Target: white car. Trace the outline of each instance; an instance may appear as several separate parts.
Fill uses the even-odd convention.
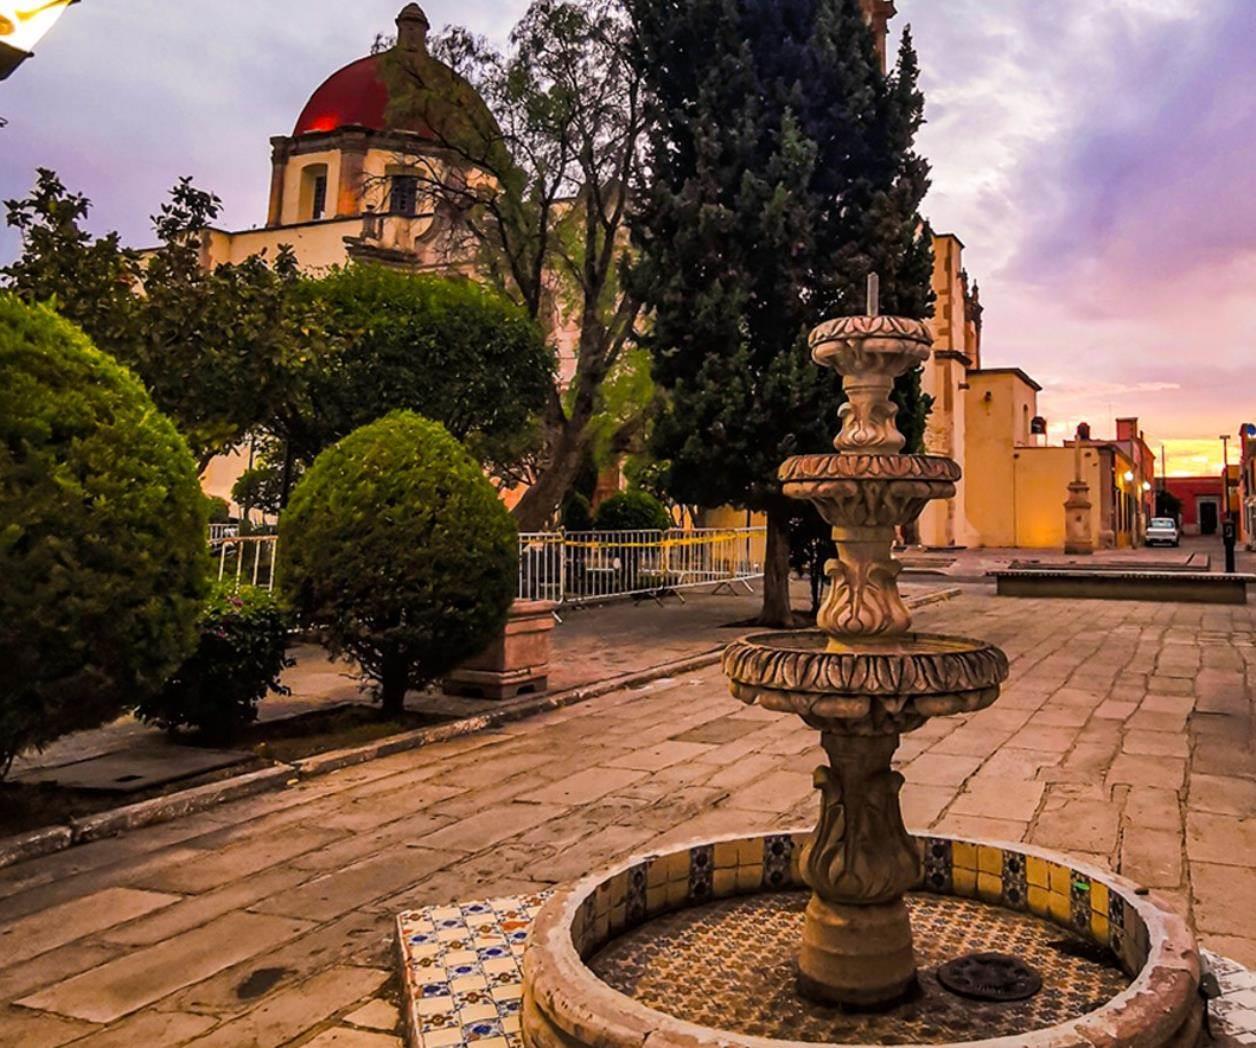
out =
[[[1180,543],[1180,532],[1176,522],[1171,518],[1153,518],[1146,529],[1145,542],[1147,546],[1162,544],[1178,547]]]

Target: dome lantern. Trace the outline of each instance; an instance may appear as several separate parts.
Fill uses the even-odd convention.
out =
[[[417,3],[409,3],[399,14],[396,21],[397,29],[397,46],[400,51],[427,53],[427,38],[431,23]]]

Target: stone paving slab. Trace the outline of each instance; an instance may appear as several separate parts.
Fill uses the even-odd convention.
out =
[[[810,771],[822,758],[815,735],[795,719],[736,704],[713,668],[622,691],[471,736],[387,757],[181,819],[0,870],[0,929],[27,919],[38,934],[15,963],[0,949],[0,1044],[181,1045],[286,1012],[300,986],[335,969],[387,972],[393,960],[395,913],[465,899],[532,893],[628,855],[699,836],[770,831],[814,819]],[[1002,600],[973,593],[917,613],[919,628],[985,637],[1007,650],[1013,674],[998,705],[972,716],[932,722],[906,738],[900,753],[910,825],[1062,848],[1119,872],[1143,871],[1156,893],[1194,919],[1204,946],[1256,967],[1256,882],[1249,847],[1256,811],[1256,614],[1252,608]],[[365,988],[357,1001],[339,995],[288,1040],[301,1044],[397,1043],[398,1031],[349,1021],[352,1013],[383,1014],[389,991]],[[1130,753],[1123,746],[1130,732],[1158,732],[1187,741],[1183,758]],[[88,900],[94,896],[138,908],[107,924]],[[982,782],[1016,783],[1014,806]],[[272,1036],[289,1035],[286,1018]]]

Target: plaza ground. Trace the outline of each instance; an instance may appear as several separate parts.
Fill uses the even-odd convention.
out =
[[[697,836],[810,824],[815,816],[810,773],[820,757],[816,736],[795,719],[736,704],[715,668],[622,691],[492,731],[376,761],[268,794],[0,871],[0,1043],[28,1046],[237,1045],[395,1046],[392,919],[401,908],[543,888],[627,855]],[[1008,651],[1014,674],[998,704],[971,717],[935,721],[903,740],[904,806],[909,825],[1039,844],[1081,855],[1121,872],[1191,914],[1204,945],[1256,966],[1256,755],[1253,750],[1256,617],[1250,607],[1012,600],[970,592],[916,614],[919,628],[985,637]]]

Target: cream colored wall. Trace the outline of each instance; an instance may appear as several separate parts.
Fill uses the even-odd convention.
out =
[[[248,450],[244,449],[215,457],[201,475],[201,487],[207,495],[221,497],[232,503],[232,489],[235,483],[248,467]],[[233,506],[233,511],[238,508]]]
[[[1016,443],[1014,425],[1017,397],[1014,387],[1021,384],[1008,374],[984,375],[974,373],[969,376],[970,388],[965,406],[966,426],[965,461],[969,475],[965,490],[966,515],[973,525],[972,546],[1005,546],[1014,544],[1015,524],[1014,510],[1011,497],[1014,447]]]
[[[273,259],[281,245],[290,245],[295,252],[299,266],[304,271],[315,274],[333,265],[343,265],[346,259],[344,237],[361,235],[362,219],[356,218],[322,221],[284,228],[251,230],[232,233],[215,232],[211,240],[211,263],[216,264],[239,263],[264,250],[267,258]]]
[[[955,500],[930,502],[920,517],[918,527],[920,543],[931,548],[971,544],[975,532],[966,518],[965,497],[969,474],[966,462],[965,413],[967,371],[962,361],[937,354],[964,350],[965,306],[962,283],[962,243],[952,235],[935,235],[933,239],[934,261],[932,285],[935,295],[934,313],[928,323],[933,337],[934,356],[924,365],[921,389],[935,401],[926,426],[924,444],[926,453],[951,458],[960,465],[965,477],[959,483]]]
[[[329,213],[334,213],[337,188],[339,184],[341,152],[337,151],[325,151],[294,156],[287,162],[284,172],[284,191],[282,213],[282,224],[286,226],[294,225],[307,220],[308,216],[301,214],[302,177],[305,169],[311,166],[326,165],[328,178],[327,203]]]
[[[1020,447],[1013,453],[1011,499],[1014,515],[1012,532],[991,533],[990,545],[1008,545],[1041,549],[1062,549],[1065,541],[1065,518],[1064,503],[1068,496],[1068,485],[1074,475],[1074,449],[1062,447]],[[1082,475],[1090,486],[1092,540],[1098,548],[1101,486],[1103,482],[1100,456],[1095,448],[1083,449]]]

